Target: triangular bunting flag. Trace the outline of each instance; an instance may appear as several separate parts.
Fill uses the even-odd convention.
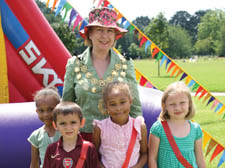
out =
[[[151,43],[148,39],[147,42],[145,44],[145,52],[147,55],[147,50],[149,46]]]
[[[145,77],[141,76],[140,83],[141,86],[144,86],[147,81],[147,79]]]
[[[122,16],[121,23],[120,25],[124,25],[122,24],[127,20],[123,17]]]
[[[156,61],[158,62],[163,55],[162,51],[161,53],[160,51],[157,56]]]
[[[184,72],[180,79],[180,81],[187,77],[187,74],[185,73]]]
[[[67,15],[68,11],[72,9],[72,6],[68,3],[66,3],[63,7],[63,11],[65,8],[65,13],[63,18],[63,22],[64,21]]]
[[[107,0],[104,0],[104,5],[102,6],[106,7],[110,4],[109,3]]]
[[[216,108],[215,111],[216,112],[220,109],[222,108],[223,104],[221,103],[219,103]]]
[[[87,23],[84,19],[79,30],[83,30],[84,28],[87,24]]]
[[[211,154],[210,162],[220,153],[225,149],[220,145],[218,144],[214,151],[212,155]]]
[[[199,97],[199,101],[206,93],[209,93],[205,90],[204,89]]]
[[[47,0],[46,5],[47,8],[49,5],[50,0]]]
[[[209,100],[210,95],[211,96],[208,92],[203,101],[203,104],[208,98]]]
[[[129,33],[133,33],[135,28],[132,24],[129,28]]]
[[[130,25],[129,21],[127,21],[124,26],[124,29],[128,29],[128,28],[131,24]]]
[[[165,70],[166,70],[168,65],[171,61],[171,60],[167,58],[166,67],[165,65]]]
[[[153,88],[153,86],[148,80],[145,86],[148,88]]]
[[[56,4],[58,1],[59,0],[54,0],[54,2],[51,10],[52,12],[55,8]]]
[[[119,12],[117,16],[117,21],[122,18],[123,15]]]
[[[136,79],[138,82],[141,76],[141,73],[139,71],[135,70],[136,74]]]
[[[167,61],[167,58],[164,54],[162,60],[161,58],[160,66],[160,68],[166,59]]]
[[[210,137],[204,130],[203,132],[203,141],[202,145],[203,143],[203,147],[204,149],[206,145],[211,138]]]
[[[224,161],[225,163],[225,149],[221,157],[217,166],[219,168],[223,163]]]
[[[196,82],[192,88],[192,92],[193,91],[199,87],[199,84],[197,83]]]
[[[68,25],[70,27],[73,20],[76,16],[77,12],[73,9],[72,8],[70,15],[69,19],[70,17]]]
[[[175,66],[175,63],[172,61],[167,71],[168,74],[169,72],[172,68],[173,67]]]
[[[193,81],[192,79],[188,85],[189,88],[192,87],[195,83],[194,79]]]
[[[223,111],[225,111],[225,105],[223,105],[223,106],[219,112],[218,113],[218,114],[222,114]]]
[[[191,76],[188,75],[185,80],[185,83],[187,86],[192,79]]]
[[[169,75],[172,76],[176,73],[179,68],[177,65],[176,65],[173,70],[171,74]]]
[[[208,146],[205,156],[209,155],[208,154],[213,148],[217,143],[212,139],[211,139]]]
[[[215,99],[211,107],[211,110],[220,102],[216,99]]]
[[[159,49],[156,47],[155,47],[152,54],[152,58],[154,58],[156,54],[160,53],[159,52]]]
[[[60,2],[56,10],[55,16],[57,16],[65,4],[66,2],[66,0],[60,0]]]
[[[175,77],[176,78],[182,73],[184,72],[180,69],[179,69]]]
[[[148,39],[144,36],[143,36],[141,41],[140,44],[140,48],[147,40]]]
[[[208,102],[207,105],[208,105],[213,101],[215,100],[215,97],[211,96],[211,97]]]
[[[195,98],[198,94],[199,93],[204,89],[200,86],[197,90],[195,96]]]
[[[73,30],[74,32],[74,30],[78,24],[82,21],[82,17],[78,14],[75,21],[74,20]]]

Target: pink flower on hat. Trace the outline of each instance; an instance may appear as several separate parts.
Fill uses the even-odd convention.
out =
[[[89,24],[84,28],[85,29],[80,31],[80,35],[84,38],[86,38],[87,32],[89,27],[92,26],[96,26],[107,27],[116,29],[117,33],[116,38],[117,39],[123,36],[127,31],[126,29],[123,29],[116,25],[118,24],[116,22],[117,18],[117,14],[114,10],[104,7],[102,8],[96,8],[92,10],[89,14]]]

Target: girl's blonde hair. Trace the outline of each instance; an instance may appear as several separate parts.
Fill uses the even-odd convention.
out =
[[[185,82],[178,81],[180,82],[175,82],[169,85],[168,86],[164,92],[162,98],[161,103],[162,109],[159,118],[159,120],[166,120],[170,119],[170,117],[167,110],[166,110],[165,106],[167,99],[170,95],[172,95],[176,93],[183,93],[188,97],[189,103],[189,109],[187,115],[186,114],[185,119],[189,120],[190,119],[195,115],[195,111],[194,104],[192,100],[191,93],[189,89],[184,83]]]

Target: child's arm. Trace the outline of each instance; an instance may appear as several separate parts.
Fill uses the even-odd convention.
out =
[[[157,158],[158,152],[160,141],[160,139],[156,136],[152,134],[151,133],[149,137],[148,152],[149,150],[148,155],[148,164],[149,168],[157,168]]]
[[[199,168],[206,168],[206,166],[203,153],[202,148],[202,138],[195,141],[195,151],[196,161]]]
[[[37,148],[32,145],[31,146],[31,159],[30,168],[39,168],[39,152],[38,148]]]
[[[145,163],[146,165],[147,159],[147,154],[148,150],[147,145],[147,129],[145,124],[144,122],[141,126],[141,134],[142,138],[141,136],[140,147],[140,156],[138,161],[136,165],[131,168],[140,168],[144,167]]]
[[[104,166],[101,162],[101,157],[99,153],[99,148],[101,144],[101,137],[100,139],[101,132],[100,128],[96,125],[95,124],[93,131],[93,137],[92,135],[93,144],[94,144],[99,155],[100,167],[103,168],[104,168]]]

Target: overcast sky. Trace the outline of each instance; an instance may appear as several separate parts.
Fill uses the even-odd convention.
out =
[[[184,10],[193,15],[196,11],[200,10],[213,9],[221,9],[225,10],[225,4],[224,0],[153,0],[110,0],[108,1],[124,15],[129,21],[133,21],[136,17],[141,16],[147,16],[151,18],[156,16],[161,12],[165,15],[168,20],[178,11]],[[79,12],[82,17],[87,17],[88,15],[89,10],[93,7],[93,2],[94,0],[67,0],[72,4],[73,4],[75,9]],[[95,1],[94,5],[96,6],[97,5],[99,0],[95,0]]]

